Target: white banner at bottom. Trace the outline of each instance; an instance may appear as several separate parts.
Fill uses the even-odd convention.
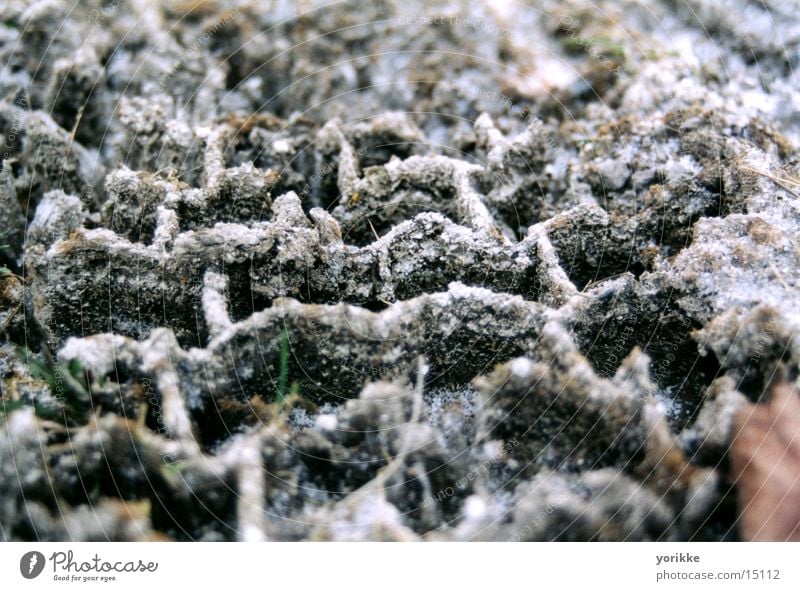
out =
[[[623,590],[699,588],[726,590],[800,589],[799,545],[791,543],[614,543],[426,543],[412,544],[347,543],[180,543],[0,543],[0,589],[93,589],[113,591],[172,588],[227,589],[358,591],[425,591],[433,589],[485,590],[538,589],[581,584]]]

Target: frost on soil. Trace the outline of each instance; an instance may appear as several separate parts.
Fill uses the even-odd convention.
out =
[[[737,513],[727,457],[737,410],[761,402],[774,377],[795,380],[799,369],[800,93],[794,74],[800,54],[800,22],[793,2],[776,0],[757,7],[745,0],[637,1],[537,0],[536,9],[462,1],[309,3],[306,15],[287,2],[113,3],[100,10],[55,0],[10,1],[1,10],[0,124],[6,141],[0,169],[1,262],[7,269],[0,276],[0,540],[737,540]]]

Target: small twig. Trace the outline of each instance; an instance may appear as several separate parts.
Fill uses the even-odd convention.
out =
[[[800,194],[799,194],[785,185],[787,185],[800,187],[800,180],[796,180],[788,177],[778,177],[769,173],[745,166],[740,169],[755,173],[770,179],[795,197],[800,198]]]
[[[367,219],[368,223],[376,239],[376,240],[380,240],[380,237],[374,227],[371,221],[372,220]]]
[[[86,103],[84,102],[79,108],[78,113],[77,111],[76,119],[70,134],[70,144],[74,142],[76,134],[84,113]]]
[[[597,280],[591,281],[582,289],[581,294],[590,288],[591,288],[601,284],[601,283],[615,279],[624,275],[627,271],[619,273],[606,277]]]

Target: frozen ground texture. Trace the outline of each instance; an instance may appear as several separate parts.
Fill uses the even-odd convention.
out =
[[[745,401],[759,402],[774,377],[796,379],[800,365],[800,165],[797,148],[800,137],[800,14],[794,0],[540,0],[532,2],[254,2],[9,0],[1,10],[0,126],[5,137],[0,185],[4,274],[0,278],[0,385],[0,540],[89,540],[642,540],[737,539],[737,512],[726,459],[732,417]]]

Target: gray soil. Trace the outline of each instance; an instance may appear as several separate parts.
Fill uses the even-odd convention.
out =
[[[460,1],[310,1],[122,0],[74,3],[63,0],[9,0],[0,10],[0,126],[3,138],[0,184],[0,540],[736,540],[737,506],[727,467],[732,418],[743,403],[761,401],[774,378],[796,380],[800,366],[800,157],[800,17],[795,0],[536,0],[529,3]]]

